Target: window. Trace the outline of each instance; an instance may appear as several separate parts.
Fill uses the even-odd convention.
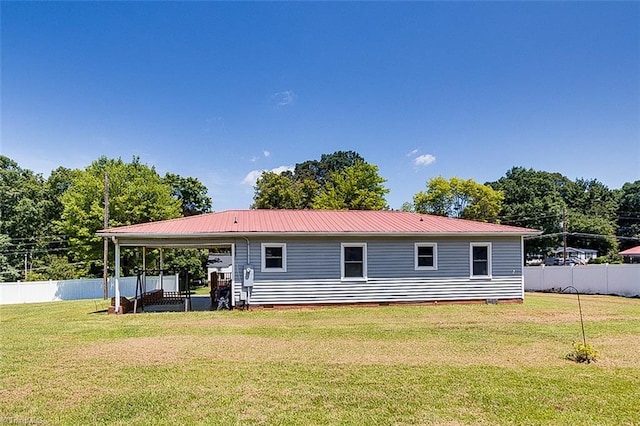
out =
[[[437,270],[437,243],[415,243],[415,270]]]
[[[262,272],[286,272],[286,244],[282,243],[262,243]]]
[[[471,243],[471,277],[491,277],[491,243]]]
[[[367,263],[366,259],[367,255],[366,250],[366,243],[343,243],[341,246],[341,258],[342,262],[341,267],[342,280],[351,280],[366,279],[367,273]]]

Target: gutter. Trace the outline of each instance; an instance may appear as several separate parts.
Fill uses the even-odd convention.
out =
[[[160,234],[156,233],[136,233],[108,232],[100,231],[95,234],[101,237],[133,238],[154,239],[173,239],[182,238],[191,239],[214,238],[244,238],[260,236],[261,237],[307,237],[311,236],[324,237],[386,237],[390,236],[405,237],[441,237],[490,236],[494,237],[503,236],[520,236],[524,237],[541,235],[543,231],[521,232],[342,232],[338,233],[332,232],[239,232],[195,233],[186,234],[164,233]]]

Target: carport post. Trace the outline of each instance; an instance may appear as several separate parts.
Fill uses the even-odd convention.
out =
[[[163,249],[161,246],[159,249],[159,273],[160,287],[163,291],[164,289],[163,280],[164,276],[163,272],[164,266]]]
[[[120,310],[120,290],[119,286],[120,270],[120,247],[117,239],[113,236],[113,241],[115,245],[115,270],[114,277],[115,281],[114,285],[115,289],[115,302],[114,306],[116,315]]]

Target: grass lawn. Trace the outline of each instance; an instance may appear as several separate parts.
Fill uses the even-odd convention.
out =
[[[527,294],[523,305],[461,305],[204,312],[157,313],[117,316],[94,312],[107,307],[103,300],[0,306],[0,423],[67,424],[261,424],[484,425],[507,424],[538,425],[640,425],[640,299],[597,296],[581,296],[587,338],[601,354],[596,364],[577,364],[563,358],[582,337],[575,295]]]

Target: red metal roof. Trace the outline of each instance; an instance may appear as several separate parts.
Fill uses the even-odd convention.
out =
[[[619,254],[625,256],[640,256],[640,246],[636,246],[620,252]]]
[[[107,229],[98,232],[99,235],[114,236],[178,236],[212,234],[278,234],[282,233],[297,234],[315,233],[320,234],[418,234],[423,233],[446,234],[504,234],[535,235],[541,232],[532,229],[406,212],[388,211],[354,211],[304,210],[230,210],[175,219]]]

